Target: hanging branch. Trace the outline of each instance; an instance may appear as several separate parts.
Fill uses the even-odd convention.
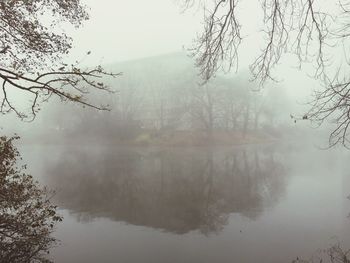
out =
[[[20,119],[33,120],[40,109],[40,104],[47,101],[52,97],[58,97],[63,101],[67,101],[100,110],[107,110],[109,105],[97,105],[87,99],[87,95],[94,91],[113,92],[105,83],[105,77],[115,77],[121,74],[106,72],[100,65],[88,70],[80,68],[78,62],[74,65],[69,66],[63,63],[63,59],[69,52],[72,47],[72,39],[61,30],[59,26],[63,21],[78,27],[89,18],[86,7],[82,5],[80,0],[2,0],[0,4],[0,83],[1,87],[0,98],[0,113],[14,112]],[[15,101],[14,90],[18,90],[31,103],[29,112],[22,112]],[[50,22],[44,23],[44,14],[52,14]],[[91,54],[90,50],[87,55]]]

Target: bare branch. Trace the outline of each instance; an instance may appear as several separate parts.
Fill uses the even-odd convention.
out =
[[[205,13],[205,26],[203,34],[198,37],[197,44],[192,50],[193,54],[196,58],[196,63],[200,70],[200,74],[205,82],[214,76],[218,69],[225,67],[223,63],[224,61],[228,61],[227,70],[238,66],[238,48],[242,40],[240,30],[240,26],[236,17],[236,11],[238,0],[219,0],[215,2],[215,6],[212,11],[208,11],[206,7],[204,7]],[[190,6],[192,1],[187,0],[186,3]]]
[[[0,68],[0,79],[2,79],[2,100],[0,112],[5,113],[12,111],[21,119],[34,118],[39,110],[39,105],[43,102],[47,101],[50,97],[55,96],[59,98],[63,101],[75,102],[76,103],[99,110],[109,110],[108,105],[96,105],[86,100],[84,95],[89,93],[93,89],[105,91],[110,93],[113,92],[107,85],[102,82],[98,82],[95,80],[106,76],[113,77],[119,76],[122,73],[109,73],[105,71],[100,67],[82,72],[80,69],[74,67],[69,71],[55,71],[43,73],[36,77],[32,75],[28,76],[14,73],[4,68]],[[29,95],[33,98],[31,105],[31,113],[29,117],[24,112],[19,112],[15,106],[10,102],[7,90],[15,88]]]
[[[297,57],[300,69],[305,61],[315,67],[313,77],[319,80],[322,85],[322,89],[315,92],[310,111],[304,117],[320,125],[326,121],[331,121],[335,126],[335,130],[331,133],[329,142],[331,146],[340,143],[344,145],[348,145],[348,130],[350,119],[349,95],[350,85],[349,71],[350,61],[349,47],[350,25],[350,0],[340,0],[338,6],[333,5],[337,10],[331,12],[323,2],[312,0],[261,0],[263,18],[262,31],[265,41],[264,45],[259,54],[250,66],[254,81],[258,81],[263,86],[268,80],[277,81],[273,75],[273,71],[280,61],[284,53],[288,53]],[[236,11],[237,1],[212,0],[204,1],[199,1],[204,3],[211,2],[214,6],[211,10],[205,9],[204,32],[197,40],[194,54],[204,82],[215,76],[215,74],[227,62],[230,69],[233,64],[237,66],[238,58],[238,47],[242,40],[240,32],[241,26]],[[338,50],[340,42],[343,47],[342,56],[336,60],[331,51]],[[194,4],[195,0],[182,0],[189,7]]]

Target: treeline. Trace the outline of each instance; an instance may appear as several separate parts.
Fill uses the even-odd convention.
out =
[[[197,76],[193,71],[190,76],[180,74],[175,78],[158,79],[152,83],[142,81],[139,85],[131,83],[119,83],[118,88],[119,93],[113,106],[115,118],[124,123],[133,123],[137,121],[141,128],[159,130],[198,130],[210,133],[217,130],[248,132],[266,128],[275,128],[290,121],[288,109],[289,103],[288,99],[281,88],[277,87],[263,90],[259,90],[254,84],[249,82],[249,76],[243,75],[233,79],[217,78],[206,85],[200,85]]]
[[[291,111],[288,97],[283,88],[275,86],[259,90],[257,85],[249,80],[250,76],[246,73],[239,74],[233,78],[218,77],[208,83],[203,85],[194,68],[191,64],[191,60],[181,54],[177,54],[125,63],[111,66],[114,70],[123,69],[124,73],[123,77],[117,79],[111,84],[117,92],[109,97],[112,112],[102,112],[91,110],[78,110],[73,114],[62,116],[60,111],[55,123],[55,128],[74,132],[83,131],[106,136],[116,136],[121,139],[130,139],[135,138],[143,132],[166,133],[180,131],[189,131],[200,132],[207,135],[224,131],[238,133],[244,135],[248,133],[263,132],[270,134],[275,134],[285,126],[292,123],[289,117]]]

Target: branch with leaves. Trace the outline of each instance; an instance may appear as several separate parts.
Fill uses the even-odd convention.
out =
[[[108,105],[96,105],[86,100],[85,97],[92,89],[109,92],[114,92],[102,81],[104,76],[115,77],[121,74],[119,73],[107,73],[101,66],[90,70],[83,71],[80,69],[72,66],[71,70],[65,70],[65,67],[61,67],[59,70],[47,72],[37,75],[39,76],[17,74],[4,68],[0,68],[0,78],[2,81],[2,85],[1,89],[2,93],[2,99],[0,109],[1,113],[7,113],[11,111],[15,112],[20,119],[34,118],[39,110],[42,102],[47,102],[51,97],[56,96],[62,101],[74,102],[82,105],[100,110],[107,110],[109,109]],[[8,94],[8,89],[18,89],[24,94],[28,94],[28,99],[31,95],[31,105],[30,116],[24,112],[19,111],[15,104],[11,101]]]
[[[78,27],[89,17],[85,6],[78,0],[5,0],[0,2],[0,83],[1,87],[0,98],[0,112],[4,114],[9,112],[13,112],[22,119],[34,119],[42,102],[46,102],[52,97],[57,97],[63,101],[68,101],[101,110],[107,110],[109,105],[97,105],[87,99],[87,94],[95,90],[106,92],[113,92],[105,83],[105,77],[117,77],[120,73],[108,73],[100,66],[90,69],[81,69],[78,62],[74,65],[68,66],[62,61],[72,47],[72,39],[61,29],[60,24],[66,22]],[[21,91],[21,96],[25,96],[31,103],[29,112],[20,110],[11,94],[15,90]],[[49,13],[51,17],[48,22],[43,22],[49,19],[44,15]],[[87,55],[91,54],[90,50]]]
[[[20,155],[14,146],[13,141],[19,137],[6,138],[8,137],[0,137],[0,262],[16,262],[20,263],[43,262],[50,262],[46,257],[50,249],[57,241],[51,235],[57,222],[62,221],[62,217],[57,214],[57,207],[50,202],[53,193],[49,191],[45,188],[41,188],[31,175],[25,173],[26,166],[18,167],[17,163],[20,159]]]

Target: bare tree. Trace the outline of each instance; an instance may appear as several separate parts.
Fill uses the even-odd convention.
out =
[[[118,111],[119,119],[123,122],[133,121],[138,114],[143,103],[144,95],[138,87],[142,85],[141,83],[136,85],[136,87],[132,85],[128,79],[124,79],[120,84],[118,90],[118,95],[116,98],[117,101],[114,103]]]
[[[242,98],[241,94],[236,90],[239,90],[239,87],[234,86],[234,88],[231,86],[225,89],[225,96],[222,103],[223,118],[225,125],[226,130],[238,130],[239,120],[243,112],[246,101],[242,99]]]
[[[313,76],[323,84],[321,91],[316,92],[309,112],[301,119],[308,119],[319,124],[331,120],[336,127],[330,136],[330,147],[340,143],[348,147],[348,128],[350,124],[349,88],[350,82],[349,72],[350,68],[349,51],[348,47],[350,35],[350,0],[326,3],[322,1],[306,0],[261,0],[262,20],[262,31],[265,42],[259,54],[250,66],[253,78],[263,85],[270,80],[277,80],[272,71],[278,64],[283,54],[288,53],[296,56],[300,66],[305,62],[311,63],[315,69]],[[186,9],[197,3],[202,5],[205,13],[204,30],[199,36],[193,50],[194,55],[201,74],[205,82],[212,78],[218,70],[223,69],[229,70],[238,66],[239,46],[243,40],[241,30],[243,26],[237,14],[240,4],[240,0],[180,0]]]
[[[192,104],[191,108],[190,113],[193,119],[200,124],[201,128],[204,129],[209,137],[212,137],[214,128],[215,122],[218,116],[217,115],[216,106],[217,108],[217,97],[215,93],[216,92],[215,88],[211,85],[205,85],[203,86],[195,87],[192,91]]]
[[[79,67],[79,62],[69,65],[62,62],[64,55],[68,54],[72,46],[72,39],[59,29],[58,24],[63,21],[78,27],[89,18],[85,8],[79,0],[2,0],[0,4],[0,79],[1,83],[0,108],[1,113],[15,112],[17,116],[23,119],[34,118],[40,109],[39,105],[52,97],[57,97],[64,101],[70,101],[100,110],[108,109],[108,105],[95,105],[87,99],[87,94],[92,90],[97,90],[111,92],[101,79],[104,75],[114,77],[119,74],[108,73],[100,66],[85,70]],[[29,113],[23,112],[13,100],[13,90],[21,91],[21,96],[26,96],[30,102],[30,108]],[[44,14],[51,14],[51,19],[47,22],[48,18]]]
[[[251,66],[251,70],[255,78],[260,80],[261,84],[270,79],[274,79],[271,73],[272,69],[277,65],[283,53],[288,52],[296,54],[301,62],[306,61],[316,55],[317,71],[318,75],[322,74],[326,61],[323,47],[327,44],[325,39],[332,33],[330,23],[331,15],[319,10],[320,6],[315,4],[313,0],[294,0],[290,1],[276,0],[260,0],[263,13],[263,31],[266,37],[266,43],[261,53],[256,59]],[[234,66],[238,66],[238,49],[243,39],[241,32],[242,25],[240,24],[237,12],[240,0],[182,0],[186,8],[192,6],[195,2],[199,2],[203,5],[205,13],[205,25],[203,33],[197,38],[197,44],[193,50],[196,57],[197,66],[202,70],[200,72],[205,81],[213,77],[218,70],[226,66],[230,69]],[[317,42],[317,51],[312,53],[310,49],[312,42]],[[347,12],[342,5],[343,13]],[[348,28],[344,27],[344,31]]]

